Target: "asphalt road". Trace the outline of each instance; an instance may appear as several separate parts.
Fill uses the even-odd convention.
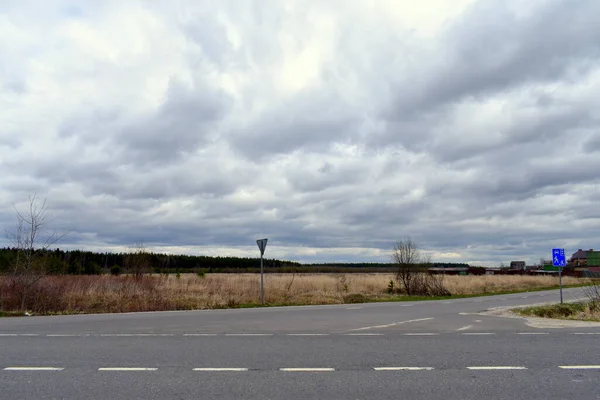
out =
[[[578,326],[554,328],[529,326],[524,319],[480,315],[482,311],[495,307],[525,305],[558,300],[558,291],[439,301],[277,308],[47,317],[0,319],[0,399],[354,399],[600,399],[600,327]],[[565,290],[565,299],[582,297],[580,289]]]

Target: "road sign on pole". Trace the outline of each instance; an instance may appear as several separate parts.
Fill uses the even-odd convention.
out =
[[[565,253],[564,249],[557,248],[552,249],[552,254],[553,266],[559,268],[559,278],[560,296],[560,300],[561,304],[563,303],[562,280],[562,271],[566,264],[566,260]]]
[[[266,237],[265,239],[261,239],[257,240],[257,244],[261,253],[261,256],[265,254],[264,253],[267,243],[268,239]]]
[[[558,267],[566,267],[566,263],[565,250],[563,249],[556,248],[552,250],[553,256],[553,266]]]
[[[264,238],[265,239],[261,239],[257,240],[257,244],[259,248],[261,254],[260,263],[260,273],[261,275],[260,286],[261,304],[264,304],[264,282],[263,278],[264,274],[263,263],[263,257],[267,243],[268,239]]]

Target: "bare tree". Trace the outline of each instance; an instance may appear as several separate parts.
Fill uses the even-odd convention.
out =
[[[424,257],[417,244],[413,241],[411,237],[407,237],[394,244],[393,260],[397,267],[396,279],[405,290],[408,295],[413,294],[416,281],[419,279],[419,274],[424,272],[423,265],[425,261],[429,261],[426,256]]]
[[[135,279],[138,280],[142,278],[144,274],[150,271],[151,267],[151,259],[150,254],[147,250],[143,242],[138,242],[130,247],[130,251],[125,258],[124,263],[125,268],[128,272],[132,273]]]
[[[9,284],[13,290],[19,296],[20,308],[23,312],[26,308],[28,297],[31,290],[48,272],[48,267],[46,259],[48,249],[64,237],[66,233],[47,232],[47,227],[49,220],[47,214],[47,199],[39,199],[35,194],[29,197],[28,208],[23,213],[15,208],[17,219],[17,226],[15,231],[6,233],[13,246],[16,250],[16,254],[8,273]]]
[[[449,296],[450,292],[444,287],[443,280],[443,276],[432,275],[428,273],[428,269],[431,263],[431,259],[429,255],[422,252],[416,242],[409,236],[398,242],[394,245],[393,259],[397,267],[396,279],[408,295],[445,296]]]

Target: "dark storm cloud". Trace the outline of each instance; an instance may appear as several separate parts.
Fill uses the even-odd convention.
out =
[[[538,7],[528,16],[517,16],[504,1],[487,0],[477,2],[460,18],[451,24],[442,40],[436,48],[433,60],[419,66],[419,72],[411,71],[396,78],[396,99],[385,113],[390,125],[383,142],[399,142],[410,148],[426,149],[433,139],[431,124],[437,125],[448,111],[448,107],[464,100],[477,101],[484,100],[489,96],[507,93],[516,88],[532,88],[541,83],[566,81],[573,82],[596,68],[600,57],[600,27],[596,20],[596,15],[600,15],[600,3],[589,1],[577,1],[577,6],[570,2],[552,1],[544,7]],[[525,132],[520,128],[508,136],[515,136],[516,140],[538,140],[540,135],[548,135],[546,128],[557,119],[559,124],[572,122],[586,110],[573,110],[569,114],[555,115],[547,122],[541,113],[542,122]],[[406,95],[406,88],[410,88],[411,97]]]
[[[592,1],[551,1],[546,6],[537,8],[528,16],[520,17],[510,10],[508,4],[502,1],[491,0],[478,2],[460,19],[454,22],[447,40],[441,44],[450,56],[448,66],[441,75],[429,84],[438,103],[445,103],[468,96],[476,96],[498,91],[505,91],[516,85],[524,85],[567,78],[570,72],[580,74],[594,65],[592,61],[597,60],[600,55],[600,48],[596,45],[600,39],[600,29],[595,16],[600,14],[600,4]]]
[[[274,155],[283,154],[300,150],[311,152],[324,153],[328,151],[329,144],[339,140],[343,141],[357,134],[357,125],[360,120],[350,107],[339,98],[335,91],[326,89],[313,91],[309,89],[303,91],[289,99],[283,101],[259,116],[257,120],[233,132],[231,142],[235,149],[250,159],[265,161]]]
[[[136,119],[128,124],[117,134],[112,139],[113,145],[120,149],[120,156],[124,160],[131,156],[133,163],[169,163],[187,153],[192,153],[199,147],[207,144],[213,131],[232,103],[225,93],[200,83],[192,89],[179,82],[171,80],[163,103],[156,112],[151,115]]]
[[[583,151],[587,152],[592,153],[600,152],[600,130],[597,130],[594,136],[590,137],[590,139],[585,142],[583,146]]]

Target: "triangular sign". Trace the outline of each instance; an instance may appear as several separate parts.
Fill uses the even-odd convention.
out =
[[[265,254],[264,253],[267,243],[268,239],[266,238],[262,239],[257,240],[257,244],[260,250],[261,254],[261,256]]]

